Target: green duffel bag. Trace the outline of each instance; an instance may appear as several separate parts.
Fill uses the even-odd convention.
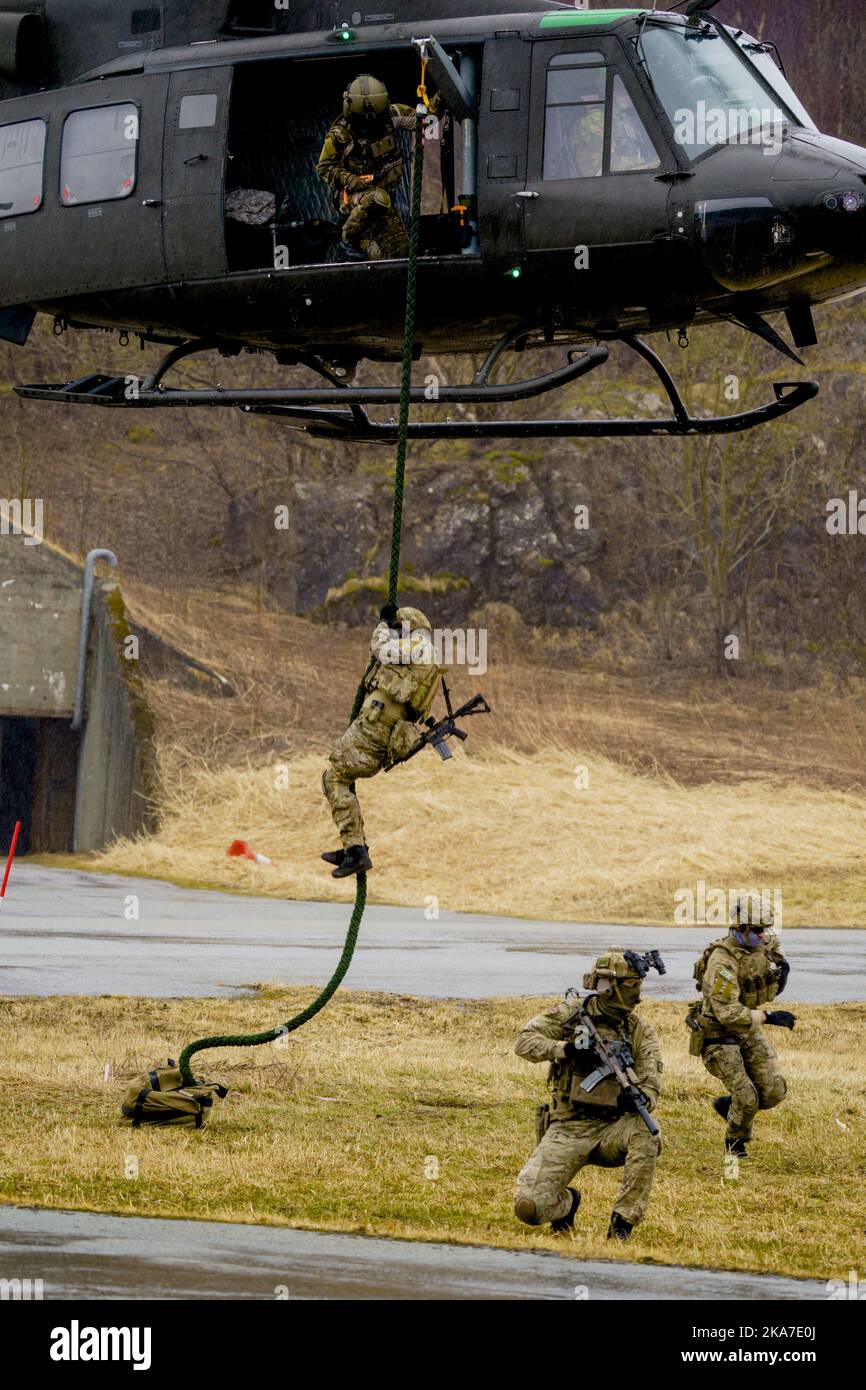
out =
[[[169,1058],[165,1067],[155,1069],[137,1079],[130,1087],[121,1108],[122,1114],[135,1128],[145,1124],[174,1125],[201,1128],[216,1096],[222,1099],[227,1095],[227,1087],[217,1083],[201,1083],[187,1087],[181,1086],[181,1073],[175,1061]]]

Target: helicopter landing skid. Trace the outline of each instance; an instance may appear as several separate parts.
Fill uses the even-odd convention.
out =
[[[283,364],[307,366],[330,384],[324,387],[243,389],[167,388],[161,383],[165,374],[181,360],[201,352],[219,350],[226,356],[238,355],[238,347],[201,339],[177,346],[165,356],[154,373],[140,384],[135,378],[94,374],[75,382],[57,386],[29,385],[15,388],[17,394],[28,399],[119,408],[194,407],[237,407],[248,413],[271,415],[315,437],[347,439],[358,442],[393,443],[397,437],[397,421],[372,421],[364,406],[399,406],[399,387],[347,386],[322,359],[311,353],[279,354]],[[409,422],[408,438],[553,438],[730,434],[748,430],[788,414],[818,394],[817,381],[774,383],[774,400],[751,410],[725,416],[701,417],[690,415],[671,375],[659,356],[637,335],[622,335],[618,339],[646,361],[662,383],[673,411],[663,418],[484,420]],[[496,404],[531,399],[565,386],[603,365],[610,357],[606,346],[566,349],[566,364],[557,370],[515,383],[492,384],[489,376],[508,347],[521,352],[539,328],[525,326],[507,333],[492,349],[470,385],[412,387],[410,403],[425,406]]]

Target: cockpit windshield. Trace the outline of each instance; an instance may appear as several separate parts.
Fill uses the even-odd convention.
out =
[[[813,125],[794,97],[781,73],[766,51],[743,51],[734,41],[730,42],[710,23],[698,26],[665,24],[649,21],[636,43],[639,58],[644,61],[656,92],[674,128],[674,137],[691,160],[720,145],[735,143],[773,144],[778,141],[782,123]]]
[[[802,126],[813,131],[817,131],[817,127],[802,104],[785,76],[771,55],[771,48],[746,34],[740,32],[735,40],[747,57],[758,69],[761,75],[774,89]]]

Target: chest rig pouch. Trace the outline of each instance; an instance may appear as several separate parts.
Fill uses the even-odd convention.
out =
[[[568,1118],[568,1112],[576,1108],[590,1108],[602,1111],[616,1108],[621,1088],[613,1076],[598,1083],[589,1092],[583,1089],[583,1083],[598,1067],[598,1061],[591,1051],[579,1051],[575,1059],[568,1062],[554,1063],[552,1071],[553,1109],[557,1118]],[[595,1016],[594,1021],[604,1042],[608,1044],[616,1043],[628,1050],[631,1062],[632,1043],[630,1033],[624,1036],[604,1021]]]
[[[779,977],[762,951],[757,951],[742,961],[740,968],[741,998],[744,1005],[749,1008],[759,1007],[775,999],[779,985]]]

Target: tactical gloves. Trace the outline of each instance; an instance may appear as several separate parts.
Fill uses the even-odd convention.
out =
[[[782,960],[779,964],[777,975],[778,984],[776,992],[777,996],[781,994],[786,986],[791,967],[787,960]]]
[[[786,1011],[774,1011],[765,1013],[765,1022],[767,1025],[780,1026],[793,1030],[796,1021],[796,1017],[793,1013]]]
[[[381,608],[380,613],[380,620],[388,623],[390,627],[397,627],[397,616],[398,608],[396,603],[388,603]]]
[[[562,1056],[563,1060],[574,1061],[579,1057],[584,1059],[588,1058],[595,1063],[599,1061],[592,1047],[584,1049],[578,1049],[573,1041],[567,1041],[562,1046]]]

